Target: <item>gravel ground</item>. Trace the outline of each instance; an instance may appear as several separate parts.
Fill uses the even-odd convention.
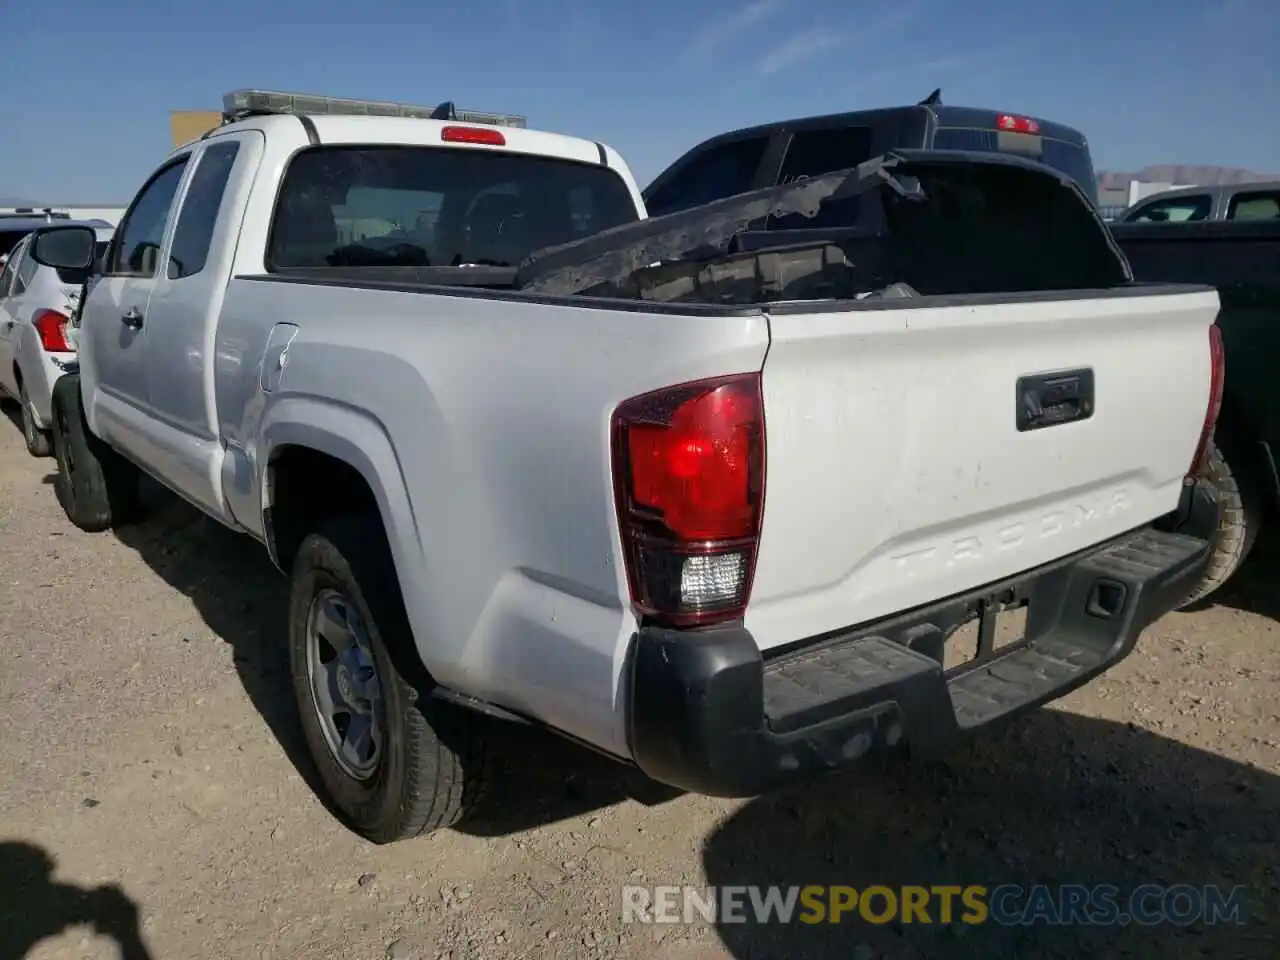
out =
[[[513,958],[777,958],[1170,956],[1276,957],[1280,790],[1280,594],[1280,547],[1266,541],[1232,590],[1208,610],[1170,615],[1149,631],[1130,660],[1089,687],[940,761],[868,769],[748,803],[670,795],[592,755],[541,734],[512,731],[509,766],[492,809],[473,826],[390,847],[368,846],[341,827],[314,796],[291,712],[280,650],[286,588],[260,548],[223,530],[165,494],[155,493],[155,514],[139,527],[101,535],[80,534],[63,518],[50,489],[52,461],[27,458],[18,430],[0,419],[0,630],[7,653],[0,671],[0,771],[0,960],[116,957],[314,960]],[[898,924],[622,924],[620,889],[626,884],[1113,884],[1125,892],[1144,883],[1247,886],[1249,922],[1240,926],[985,926]]]

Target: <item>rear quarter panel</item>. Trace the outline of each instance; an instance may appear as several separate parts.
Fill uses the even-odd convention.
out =
[[[348,459],[366,475],[380,503],[420,655],[438,682],[531,715],[616,754],[627,750],[619,683],[633,624],[620,556],[610,465],[610,416],[620,400],[651,389],[703,377],[761,369],[767,346],[767,324],[759,311],[695,315],[554,305],[526,300],[427,294],[236,278],[224,302],[218,402],[224,436],[249,451],[257,484],[272,450],[284,443],[303,443]],[[237,355],[235,332],[266,315],[298,324],[279,388],[267,395],[251,388],[259,357]]]

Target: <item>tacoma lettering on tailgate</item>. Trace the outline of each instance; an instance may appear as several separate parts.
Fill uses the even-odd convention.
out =
[[[937,567],[952,568],[960,564],[978,561],[992,552],[1003,552],[1020,549],[1029,542],[1049,539],[1069,530],[1074,530],[1096,523],[1099,519],[1114,517],[1128,511],[1131,505],[1127,491],[1120,489],[1107,492],[1096,497],[1056,507],[1039,516],[1010,522],[1007,518],[996,522],[988,530],[968,534],[954,539],[917,547],[891,556],[897,567],[908,578]]]

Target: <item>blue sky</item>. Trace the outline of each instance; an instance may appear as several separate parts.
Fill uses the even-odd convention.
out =
[[[1280,0],[1094,0],[1041,4],[1000,0],[871,2],[860,0],[500,0],[489,3],[392,3],[387,0],[225,0],[194,4],[57,0],[0,2],[0,79],[6,94],[0,109],[0,195],[52,202],[125,202],[170,149],[169,110],[216,109],[227,90],[246,86],[430,104],[451,98],[461,107],[525,114],[535,127],[604,140],[624,153],[642,185],[694,142],[725,129],[787,117],[914,101],[941,85],[945,102],[1028,113],[1074,125],[1089,137],[1099,168],[1129,170],[1151,163],[1217,164],[1280,173]]]

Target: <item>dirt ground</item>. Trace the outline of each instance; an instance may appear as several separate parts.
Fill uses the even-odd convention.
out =
[[[512,731],[509,766],[491,810],[474,825],[391,847],[367,845],[342,828],[313,795],[291,710],[281,650],[285,586],[258,546],[223,530],[165,494],[154,494],[155,516],[137,528],[86,536],[64,519],[50,488],[53,461],[28,458],[16,427],[0,419],[0,718],[0,960],[64,958],[342,960],[504,958],[779,958],[1168,956],[1277,957],[1280,789],[1280,547],[1265,541],[1233,588],[1208,610],[1170,615],[1149,631],[1130,660],[1085,689],[942,760],[868,769],[747,803],[671,795],[590,754],[541,734]],[[622,924],[623,884],[698,884],[1113,884],[1125,892],[1146,883],[1246,886],[1248,922],[1235,926],[985,926],[901,924]]]

